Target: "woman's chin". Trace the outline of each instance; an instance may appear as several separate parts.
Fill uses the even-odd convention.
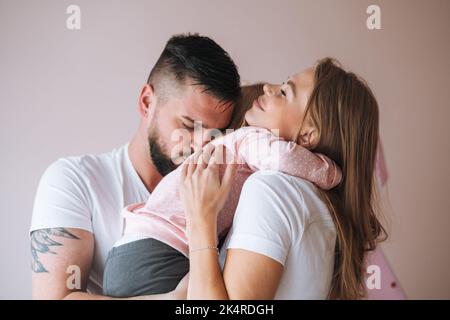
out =
[[[260,123],[253,121],[250,120],[250,121],[246,119],[246,122],[247,126],[262,128],[270,130],[270,129]]]
[[[244,117],[245,121],[248,126],[253,126],[253,124],[252,117],[248,115],[248,112],[247,112]]]
[[[256,118],[252,111],[254,110],[250,109],[245,115],[245,120],[248,126],[253,126],[257,127],[261,125],[260,124],[257,120],[257,116]]]
[[[252,114],[252,110],[249,110],[245,115],[245,121],[248,127],[249,126],[256,127],[265,128],[267,129],[265,125],[259,121],[258,122],[258,117]]]

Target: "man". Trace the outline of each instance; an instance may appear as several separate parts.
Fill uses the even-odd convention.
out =
[[[194,122],[200,121],[206,133],[214,129],[225,129],[230,122],[235,104],[240,96],[240,79],[235,65],[227,53],[211,39],[195,35],[180,35],[170,38],[150,74],[146,85],[142,88],[139,101],[140,126],[129,144],[102,155],[90,155],[60,159],[48,168],[41,179],[36,195],[30,232],[31,238],[33,298],[46,299],[74,298],[81,299],[104,299],[108,297],[101,296],[103,271],[108,252],[121,235],[123,222],[120,212],[124,206],[132,203],[145,202],[162,177],[174,169],[186,151],[202,145],[208,135],[202,135],[199,144],[195,145],[184,139],[182,144],[172,136],[177,129],[184,129],[192,139]]]

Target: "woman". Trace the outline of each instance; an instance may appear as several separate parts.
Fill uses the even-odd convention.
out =
[[[184,165],[181,190],[187,217],[187,230],[190,244],[195,249],[190,256],[188,299],[240,299],[307,298],[356,299],[364,296],[364,261],[367,251],[374,249],[378,241],[385,233],[374,211],[374,171],[378,137],[378,105],[371,91],[365,83],[354,74],[344,71],[333,59],[327,58],[322,60],[313,68],[295,75],[281,85],[264,85],[264,94],[258,100],[263,103],[263,112],[271,112],[272,108],[287,108],[300,105],[302,109],[300,138],[312,151],[324,154],[334,160],[342,168],[343,179],[340,185],[331,191],[321,191],[300,181],[295,181],[286,176],[271,177],[265,174],[249,178],[242,192],[232,229],[225,245],[228,249],[222,275],[217,254],[217,216],[228,194],[229,180],[219,181],[218,168],[211,160],[207,165],[198,165],[195,158]],[[257,112],[251,110],[245,114],[247,122]],[[259,107],[257,102],[251,109]]]

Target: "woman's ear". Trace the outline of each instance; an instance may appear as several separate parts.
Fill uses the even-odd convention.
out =
[[[148,84],[145,84],[141,90],[141,91],[139,99],[139,112],[142,118],[144,118],[148,117],[151,108],[155,103],[156,96],[154,95],[154,91],[152,86]]]
[[[297,143],[302,146],[308,149],[312,149],[317,146],[318,142],[318,131],[316,127],[310,123],[305,123],[300,132]]]

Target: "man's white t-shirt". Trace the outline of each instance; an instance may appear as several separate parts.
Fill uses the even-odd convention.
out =
[[[220,262],[223,269],[226,249],[243,249],[261,254],[276,260],[284,266],[282,277],[274,299],[326,299],[330,288],[334,265],[334,254],[336,239],[335,227],[329,211],[323,201],[319,198],[316,188],[313,184],[302,179],[274,171],[258,171],[249,177],[245,183],[241,194],[232,227],[222,247],[220,254]]]
[[[94,234],[95,242],[93,261],[88,282],[88,292],[102,294],[102,286],[103,272],[108,252],[122,235],[123,225],[123,218],[120,213],[124,206],[134,203],[147,201],[150,194],[133,167],[129,157],[128,144],[108,153],[97,155],[89,155],[59,159],[47,168],[40,181],[35,199],[30,232],[41,229],[58,227],[67,228],[76,228],[86,230]]]

